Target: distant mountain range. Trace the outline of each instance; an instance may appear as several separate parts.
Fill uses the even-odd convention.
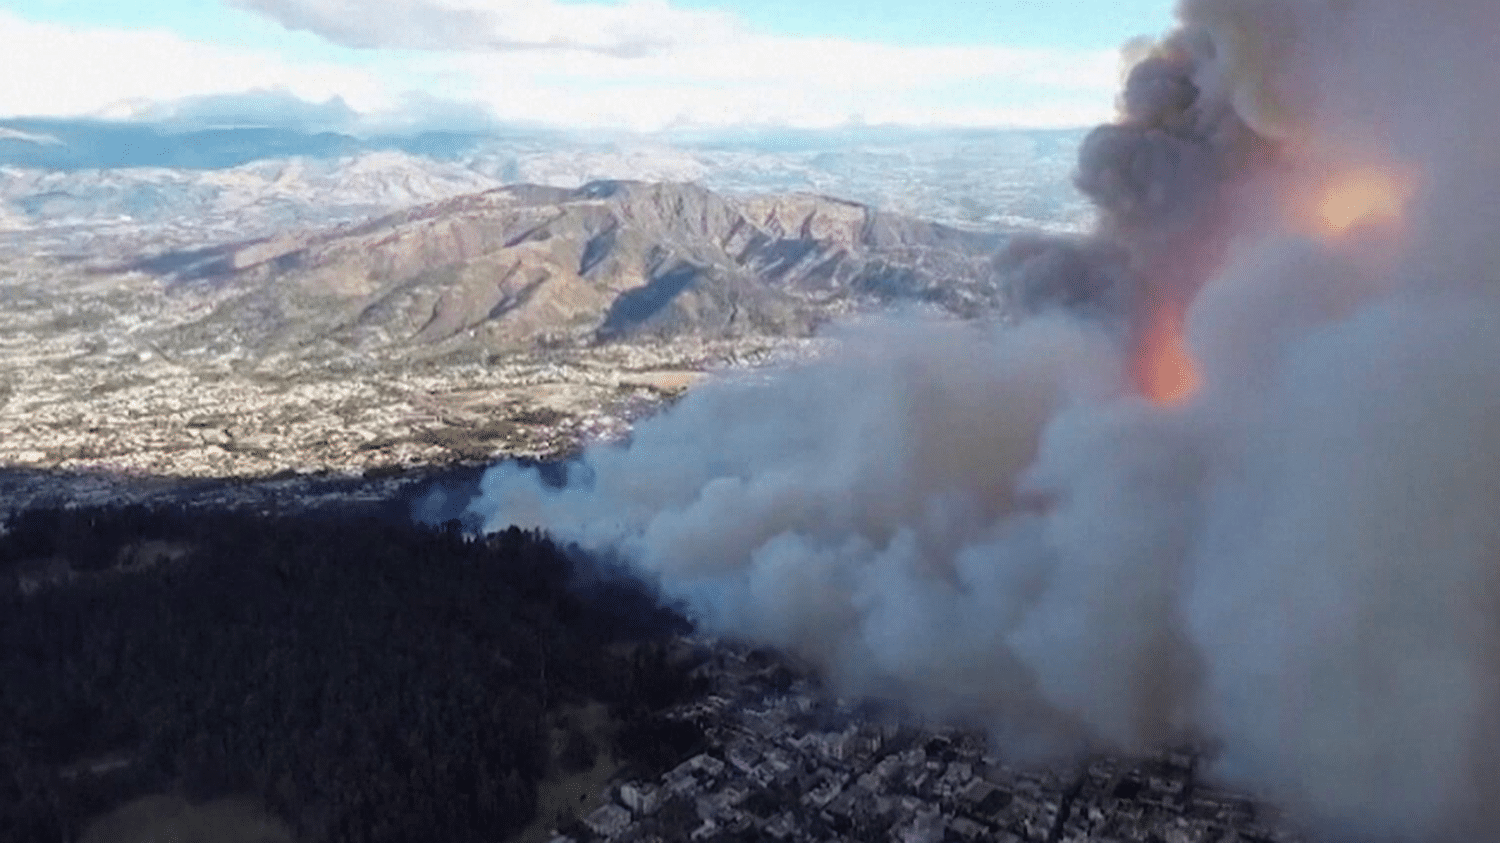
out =
[[[160,254],[122,267],[161,275],[183,295],[213,303],[200,320],[179,327],[170,345],[180,353],[377,351],[405,355],[583,346],[625,340],[808,335],[817,324],[837,314],[893,303],[925,304],[966,316],[996,310],[1003,301],[992,259],[1004,235],[969,232],[878,210],[856,203],[805,194],[730,198],[691,184],[598,181],[575,190],[530,185],[512,186],[417,207],[376,220],[315,235],[291,235]]]
[[[147,167],[191,169],[223,169],[265,159],[290,157],[337,158],[373,151],[396,151],[441,159],[453,159],[477,146],[486,136],[469,133],[425,132],[407,136],[387,135],[363,139],[335,132],[310,132],[286,128],[256,127],[178,128],[170,124],[76,119],[15,118],[0,120],[0,166],[71,171],[80,170]]]
[[[886,210],[973,230],[1076,229],[1088,224],[1090,210],[1070,182],[1081,131],[981,130],[914,130],[875,127],[825,131],[767,131],[729,135],[586,136],[532,129],[500,133],[435,133],[369,137],[281,128],[219,128],[170,124],[64,120],[0,120],[0,250],[9,243],[30,253],[95,254],[101,251],[179,247],[357,219],[509,184],[528,183],[570,188],[605,179],[694,182],[727,194],[806,192],[842,197]]]

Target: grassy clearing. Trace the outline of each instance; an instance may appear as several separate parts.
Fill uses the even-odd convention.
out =
[[[154,795],[137,799],[98,819],[85,832],[79,843],[159,843],[164,840],[176,843],[293,843],[293,838],[286,826],[250,799],[224,798],[193,805],[180,796]]]

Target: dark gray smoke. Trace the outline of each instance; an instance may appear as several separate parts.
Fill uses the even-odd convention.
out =
[[[1489,0],[1186,0],[1181,25],[1130,73],[1118,121],[1084,143],[1078,184],[1100,207],[1098,232],[1082,241],[1026,240],[1002,257],[1021,299],[1041,314],[1012,329],[928,322],[880,322],[847,329],[836,353],[804,366],[709,384],[637,430],[631,445],[591,448],[562,489],[512,465],[492,468],[469,509],[490,528],[539,525],[588,546],[613,549],[656,578],[713,630],[786,646],[820,662],[849,691],[897,697],[936,715],[982,720],[1009,752],[1073,752],[1085,747],[1141,748],[1183,738],[1211,739],[1223,746],[1218,775],[1281,801],[1335,838],[1427,841],[1500,838],[1500,269],[1500,61],[1500,19]],[[1159,405],[1138,396],[1132,380],[1147,318],[1161,307],[1180,308],[1202,385],[1186,404]]]
[[[1219,52],[1209,31],[1187,26],[1157,44],[1129,70],[1119,99],[1120,119],[1091,131],[1081,146],[1075,182],[1098,210],[1096,231],[1083,237],[1021,238],[998,259],[1008,273],[1015,303],[1024,312],[1036,314],[1060,305],[1071,312],[1112,317],[1128,343],[1139,342],[1144,310],[1165,306],[1181,311],[1220,264],[1234,230],[1230,217],[1245,185],[1274,164],[1275,146],[1249,129],[1218,89],[1214,71]]]

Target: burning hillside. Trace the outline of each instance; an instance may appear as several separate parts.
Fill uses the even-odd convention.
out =
[[[685,602],[707,628],[788,647],[824,665],[848,691],[901,699],[929,713],[983,723],[1012,758],[1210,740],[1224,748],[1212,774],[1279,800],[1333,839],[1442,840],[1500,836],[1500,442],[1500,302],[1497,298],[1500,66],[1493,57],[1500,21],[1488,0],[1183,0],[1180,27],[1142,55],[1128,76],[1118,121],[1095,131],[1083,145],[1077,183],[1099,208],[1099,228],[1084,240],[1026,238],[998,262],[1035,315],[1014,329],[883,323],[850,331],[843,354],[766,379],[709,385],[637,430],[631,445],[592,449],[558,490],[512,464],[493,468],[468,513],[487,527],[537,524],[587,545],[615,549]]]

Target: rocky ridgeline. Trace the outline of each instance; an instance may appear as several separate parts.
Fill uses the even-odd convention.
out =
[[[825,197],[799,195],[732,199],[693,185],[605,181],[571,191],[523,184],[423,205],[352,227],[156,255],[125,266],[161,277],[207,303],[205,318],[178,327],[169,342],[181,354],[249,350],[256,354],[374,352],[404,357],[577,347],[621,340],[806,336],[819,324],[842,313],[896,303],[926,303],[966,316],[995,311],[1004,300],[993,257],[1004,238],[965,232]]]

